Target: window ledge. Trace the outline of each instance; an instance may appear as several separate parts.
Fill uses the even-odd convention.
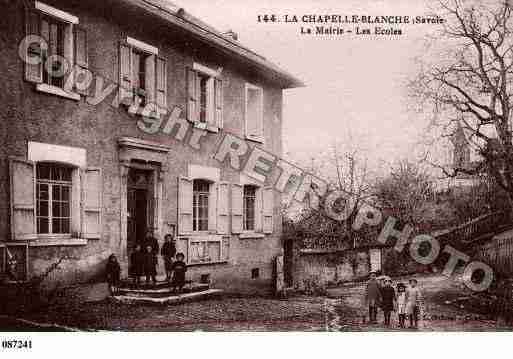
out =
[[[199,266],[218,265],[221,264],[226,264],[229,262],[227,261],[214,261],[214,262],[196,263],[186,263],[186,264],[188,267]]]
[[[78,101],[80,100],[80,95],[76,93],[72,92],[68,92],[58,87],[46,84],[37,84],[36,86],[36,90],[40,92],[42,92],[66,98]]]
[[[45,239],[40,239],[30,242],[30,247],[39,247],[60,246],[84,246],[88,244],[88,240],[84,238],[43,238]]]
[[[244,232],[246,233],[241,233],[239,236],[240,239],[254,239],[265,238],[265,234],[261,233],[251,232]]]
[[[247,136],[246,134],[246,139],[250,141],[262,144],[264,143],[264,140],[263,136],[261,137]]]

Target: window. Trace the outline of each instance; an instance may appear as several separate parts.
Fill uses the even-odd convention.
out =
[[[134,102],[139,106],[137,113],[141,114],[146,105],[151,105],[150,116],[157,116],[166,112],[167,100],[167,77],[166,60],[158,56],[159,54],[158,48],[127,36],[127,41],[120,44],[120,97],[119,101],[131,106]]]
[[[193,231],[207,231],[208,229],[209,208],[210,186],[210,182],[203,180],[193,180]]]
[[[256,197],[257,187],[252,185],[244,185],[243,192],[243,231],[255,231],[255,217]]]
[[[42,37],[48,46],[42,47],[37,43],[30,44],[27,50],[25,65],[25,80],[36,83],[37,90],[76,100],[80,100],[80,95],[72,91],[78,91],[71,82],[67,82],[67,76],[73,73],[71,70],[75,64],[81,68],[87,68],[87,38],[85,30],[78,26],[78,18],[70,14],[35,0],[34,8],[26,10],[26,35],[37,35]],[[32,57],[38,57],[40,61],[34,61]],[[66,86],[70,84],[74,86]]]
[[[259,268],[253,268],[251,271],[251,278],[254,279],[258,279],[260,277]]]
[[[250,84],[246,84],[245,99],[245,118],[246,138],[259,142],[263,142],[264,133],[263,132],[263,92],[261,88]]]
[[[222,127],[223,97],[223,85],[218,72],[199,64],[194,63],[193,67],[188,70],[187,74],[188,92],[188,102],[187,119],[191,122],[195,123],[197,127],[204,128],[215,131]]]
[[[36,184],[37,234],[69,234],[71,225],[71,208],[72,168],[49,163],[39,163],[36,167]]]

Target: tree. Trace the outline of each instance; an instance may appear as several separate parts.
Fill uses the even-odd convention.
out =
[[[421,105],[418,109],[426,113],[427,108],[432,115],[430,126],[440,138],[449,138],[460,125],[463,129],[468,141],[482,159],[471,166],[446,166],[436,162],[428,155],[426,160],[440,168],[445,175],[453,177],[463,174],[472,175],[485,172],[489,173],[501,188],[507,193],[509,201],[513,203],[513,148],[511,127],[513,78],[513,27],[512,10],[508,0],[484,1],[444,0],[440,4],[440,8],[446,21],[438,38],[430,43],[430,49],[421,60],[422,69],[410,84],[411,94],[416,104]],[[443,47],[435,58],[433,49]]]

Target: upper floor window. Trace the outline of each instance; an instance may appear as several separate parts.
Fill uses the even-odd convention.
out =
[[[88,65],[87,56],[87,38],[85,30],[78,26],[79,21],[77,17],[66,12],[37,1],[35,1],[33,9],[27,9],[25,21],[26,29],[26,35],[36,35],[43,39],[39,42],[35,41],[28,45],[25,62],[25,80],[37,83],[36,90],[78,100],[80,96],[75,92],[74,81],[67,81],[67,77],[73,73],[72,68],[75,65],[86,69]]]
[[[259,142],[263,142],[264,135],[263,130],[263,92],[262,88],[250,84],[246,84],[245,93],[245,124],[246,138]]]
[[[188,105],[187,112],[187,119],[191,122],[195,123],[198,127],[216,131],[223,126],[223,84],[218,72],[200,64],[194,63],[193,67],[188,69],[187,76]]]
[[[209,222],[209,207],[210,187],[210,183],[205,180],[194,180],[193,183],[193,231],[207,231]]]
[[[156,116],[161,114],[166,113],[167,99],[167,71],[166,60],[159,56],[159,51],[156,47],[127,36],[127,41],[120,44],[120,81],[119,102],[130,105],[135,102],[138,106],[144,109],[148,104],[148,115],[152,115]],[[141,109],[138,113],[142,113]]]
[[[37,233],[42,234],[70,234],[71,222],[71,210],[72,168],[52,163],[38,163],[36,167],[36,205],[37,227]]]
[[[256,200],[257,187],[253,185],[244,185],[243,190],[243,231],[251,231],[255,230],[255,226]]]

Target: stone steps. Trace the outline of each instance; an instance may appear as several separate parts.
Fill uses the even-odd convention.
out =
[[[175,295],[175,293],[173,293],[173,289],[169,283],[165,282],[158,282],[155,286],[151,285],[147,286],[143,285],[137,288],[136,289],[133,285],[123,286],[119,288],[116,294],[121,295],[143,297],[149,297],[158,298],[167,297]],[[183,289],[183,293],[191,293],[205,291],[209,289],[209,284],[197,283],[192,282],[185,285]]]
[[[137,295],[132,294],[118,295],[113,296],[112,299],[117,302],[127,304],[157,305],[173,305],[200,300],[211,298],[222,294],[224,290],[216,289],[208,289],[194,292],[158,297],[137,294]]]

